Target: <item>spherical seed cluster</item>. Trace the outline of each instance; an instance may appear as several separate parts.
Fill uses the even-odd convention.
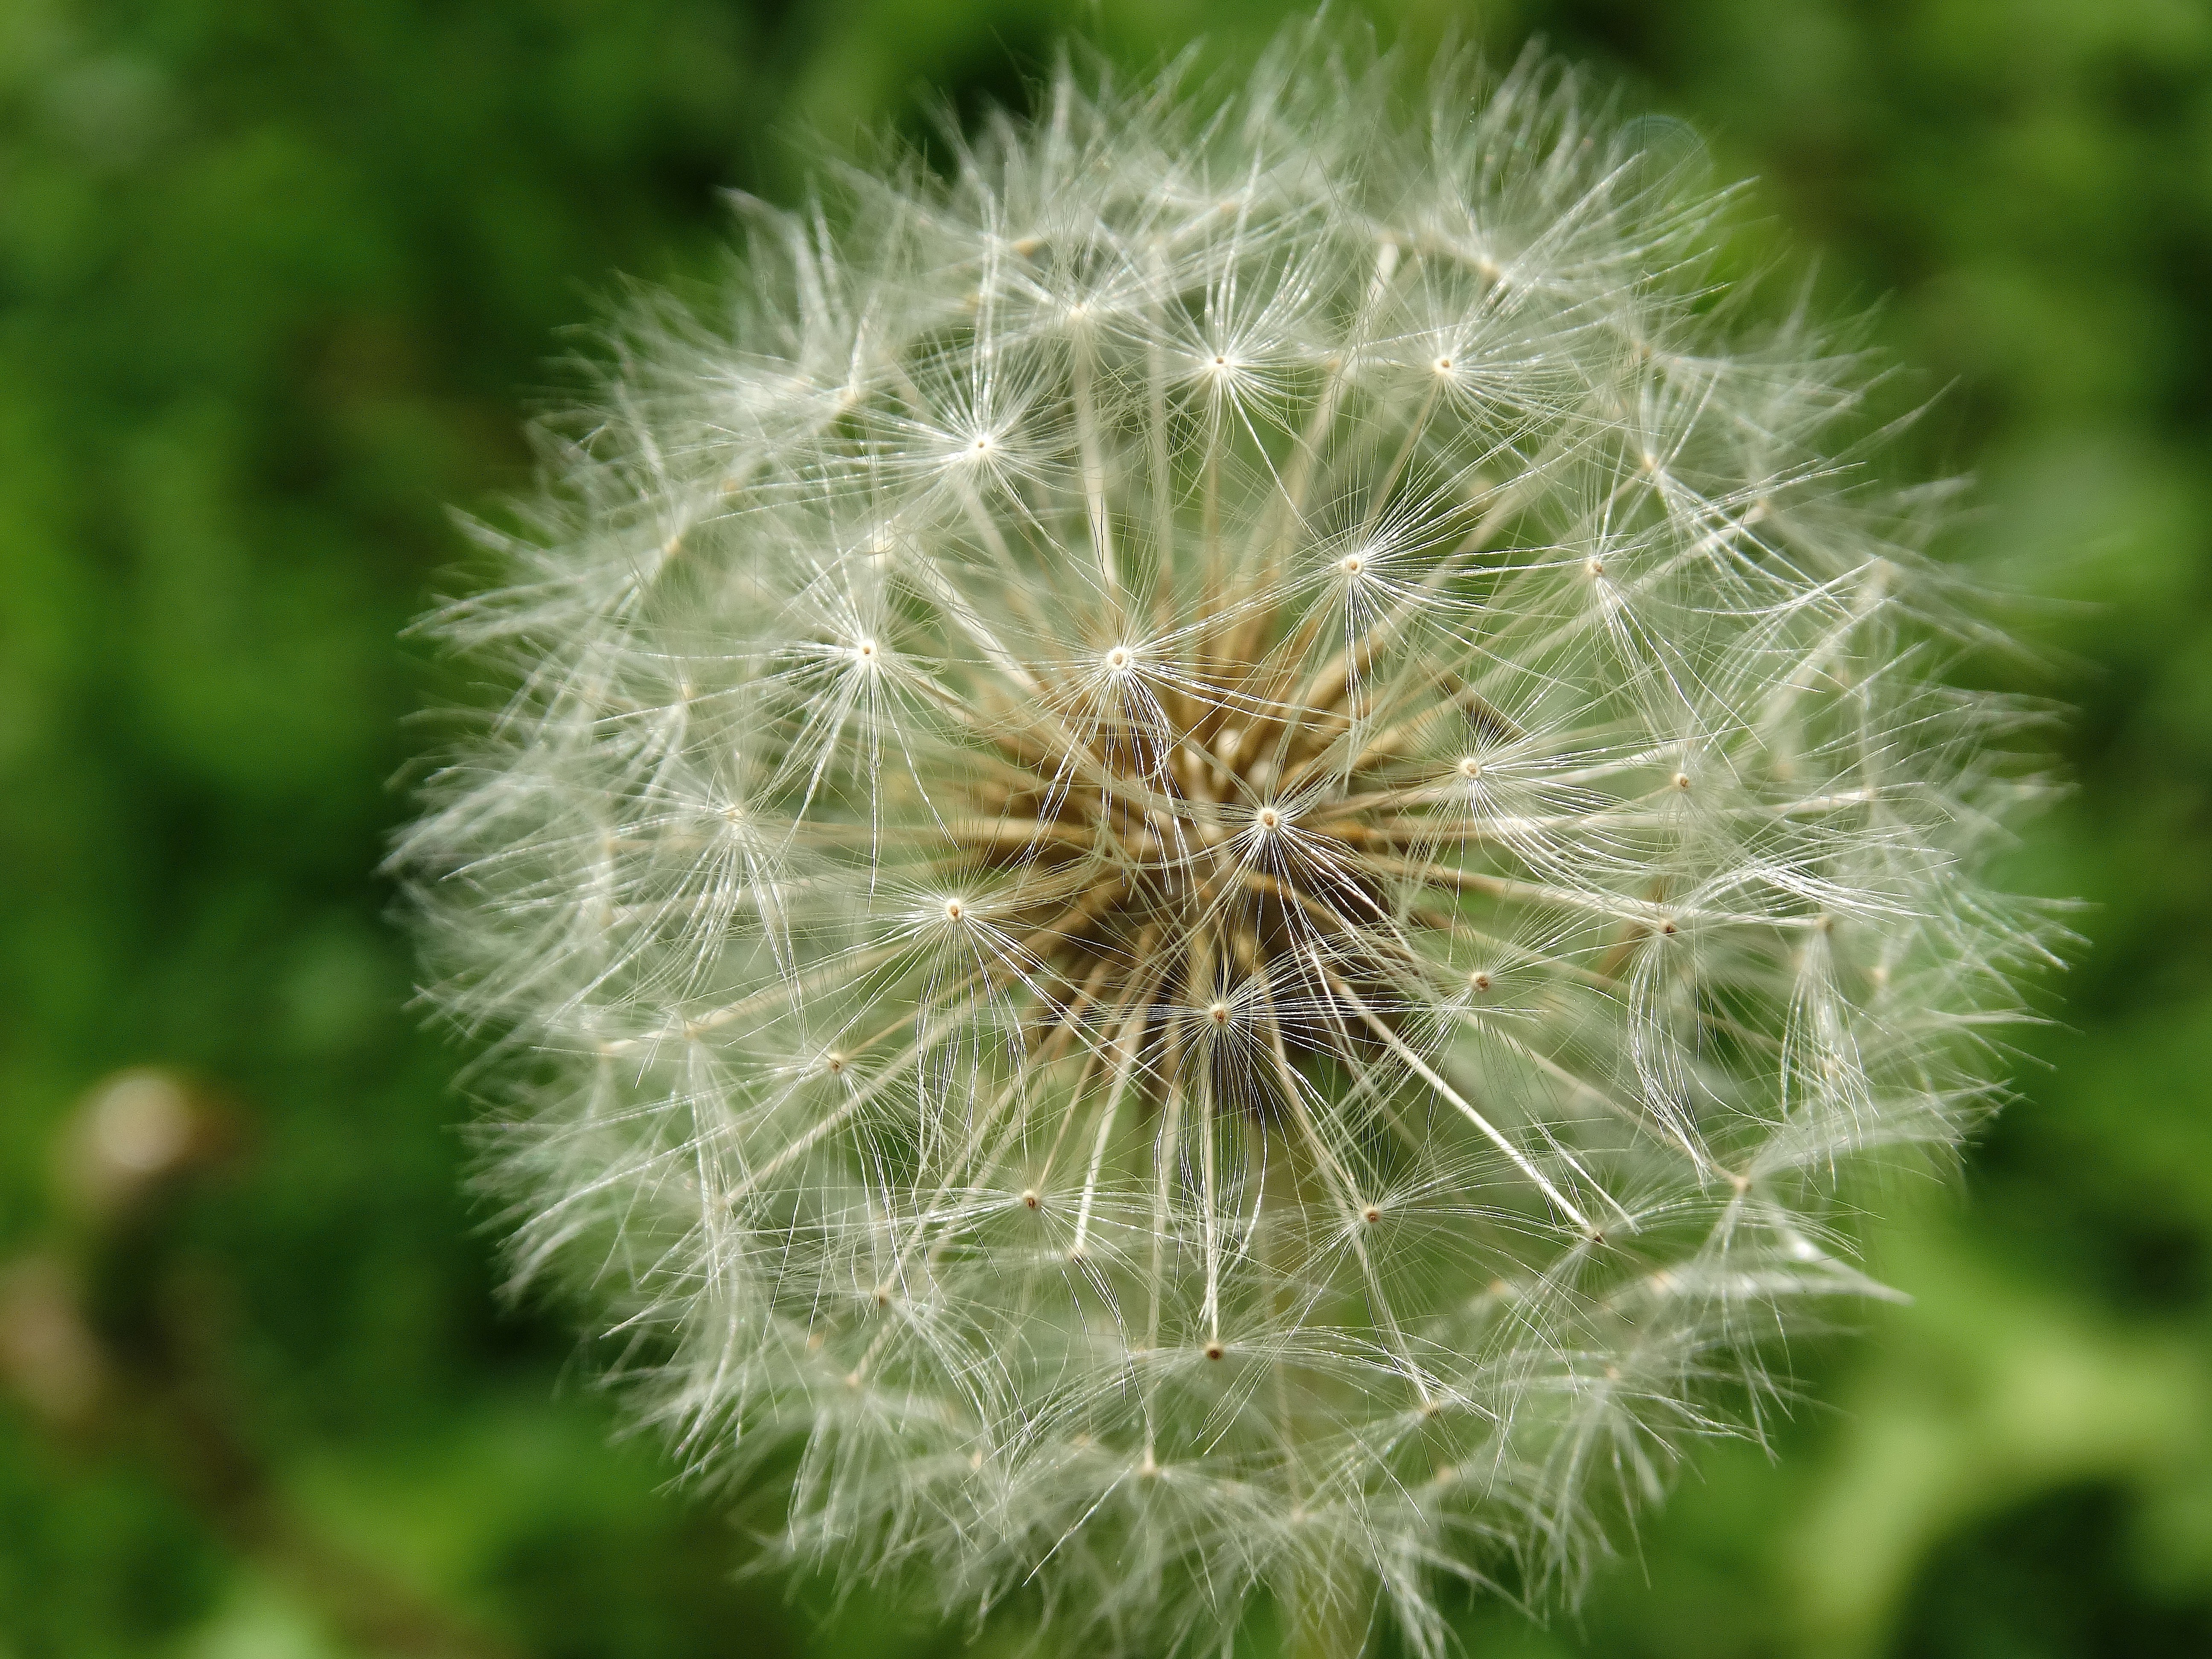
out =
[[[1760,1351],[1832,1299],[1872,1294],[1833,1218],[1838,1172],[1884,1146],[1948,1142],[1993,1085],[1970,1029],[2005,1010],[2036,931],[1976,885],[1975,856],[2016,795],[1996,702],[1935,685],[1930,667],[1974,626],[1918,549],[1930,495],[1875,488],[1836,449],[1861,381],[1796,319],[1758,333],[1731,320],[1707,276],[1718,207],[1591,114],[1573,78],[1533,60],[1497,83],[1448,66],[1410,117],[1397,71],[1303,36],[1218,100],[1054,80],[1035,123],[994,122],[949,180],[854,179],[836,218],[765,212],[720,319],[647,303],[627,320],[532,540],[497,542],[501,585],[441,613],[442,632],[513,672],[513,698],[458,748],[398,856],[420,895],[445,1007],[504,1036],[488,1066],[508,1105],[488,1139],[522,1278],[580,1281],[623,1342],[635,1398],[696,1468],[739,1478],[798,1451],[785,1542],[861,1573],[925,1567],[951,1603],[1036,1586],[1067,1620],[1148,1649],[1232,1626],[1256,1590],[1310,1628],[1358,1627],[1375,1596],[1428,1650],[1437,1576],[1572,1569],[1609,1502],[1656,1492],[1680,1446],[1769,1389]]]

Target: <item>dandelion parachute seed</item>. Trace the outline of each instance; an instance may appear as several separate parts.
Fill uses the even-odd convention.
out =
[[[1794,316],[1758,332],[1709,281],[1721,200],[1640,160],[1565,73],[1533,59],[1497,82],[1447,66],[1417,119],[1400,113],[1401,76],[1301,31],[1219,100],[1054,77],[1033,124],[994,119],[950,179],[856,178],[836,215],[763,210],[720,321],[649,301],[627,318],[531,540],[496,540],[498,584],[439,613],[439,632],[513,673],[513,698],[459,745],[397,857],[419,896],[444,1008],[503,1037],[486,1065],[508,1105],[487,1139],[521,1279],[573,1281],[621,1336],[632,1398],[696,1469],[736,1480],[799,1447],[784,1544],[860,1574],[926,1568],[951,1606],[1034,1587],[1060,1618],[1149,1650],[1232,1630],[1255,1593],[1355,1633],[1376,1605],[1433,1650],[1438,1576],[1573,1575],[1612,1506],[1657,1493],[1681,1447],[1770,1389],[1760,1352],[1832,1299],[1873,1295],[1833,1218],[1838,1174],[1884,1146],[1951,1141],[1995,1083],[1973,1030],[2008,1010],[2037,929],[1976,884],[1978,852],[2026,787],[2005,755],[2006,709],[1933,681],[1945,642],[1978,635],[1952,583],[1921,556],[1934,492],[1877,489],[1838,450],[1863,372]]]

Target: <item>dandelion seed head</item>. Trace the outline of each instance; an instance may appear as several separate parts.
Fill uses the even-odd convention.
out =
[[[618,1341],[629,1400],[714,1479],[789,1480],[781,1549],[862,1575],[921,1568],[951,1608],[1028,1593],[1105,1651],[1220,1646],[1253,1599],[1385,1608],[1424,1659],[1443,1646],[1438,1572],[1570,1588],[1699,1437],[1758,1421],[1781,1340],[1838,1299],[1871,1295],[1837,1184],[1871,1158],[1952,1144],[2002,1086],[1986,1032],[2050,947],[2045,925],[1982,883],[1984,853],[2037,788],[2007,704],[1929,680],[1935,642],[1989,637],[1966,586],[1927,555],[1929,495],[1851,468],[1867,368],[1793,311],[1764,329],[1715,295],[1728,196],[1640,163],[1576,75],[1535,56],[1499,77],[1453,60],[1413,96],[1402,66],[1318,26],[1291,31],[1243,88],[1215,98],[1058,72],[1035,122],[994,121],[942,181],[910,169],[799,216],[754,208],[743,270],[714,320],[651,300],[626,315],[529,539],[434,624],[512,687],[449,758],[395,856],[417,900],[441,1006],[496,1040],[490,1182],[510,1200],[516,1279],[562,1283]]]

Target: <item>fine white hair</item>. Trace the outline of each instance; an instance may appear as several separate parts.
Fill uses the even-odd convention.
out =
[[[2035,784],[2008,702],[1942,684],[1948,659],[1989,637],[1972,592],[1924,553],[1945,494],[1869,476],[1865,365],[1794,307],[1765,320],[1716,274],[1729,196],[1640,148],[1571,71],[1535,56],[1499,77],[1455,58],[1413,94],[1402,65],[1307,26],[1225,91],[1059,70],[1030,121],[994,117],[939,178],[917,164],[848,173],[827,204],[790,215],[747,203],[750,237],[716,308],[642,297],[611,328],[593,395],[548,436],[551,482],[524,536],[483,534],[496,574],[429,623],[506,688],[447,752],[395,858],[417,902],[440,1008],[485,1034],[487,1185],[507,1207],[516,1279],[567,1286],[611,1337],[628,1397],[694,1473],[736,1484],[789,1477],[782,1547],[861,1578],[922,1578],[970,1609],[1025,1591],[1100,1650],[1229,1641],[1256,1596],[1308,1631],[1394,1617],[1418,1653],[1443,1644],[1437,1581],[1573,1582],[1623,1505],[1657,1496],[1687,1441],[1759,1426],[1777,1339],[1868,1295],[1839,1183],[1895,1147],[1949,1146],[2000,1087],[1991,1038],[2049,929],[1980,884],[1982,855]]]

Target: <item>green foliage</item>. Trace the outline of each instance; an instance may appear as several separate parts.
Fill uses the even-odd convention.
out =
[[[692,1655],[940,1651],[958,1637],[731,1573],[747,1545],[716,1513],[665,1497],[657,1449],[616,1445],[557,1320],[495,1310],[489,1246],[463,1196],[453,1051],[415,1027],[408,957],[373,871],[405,803],[391,789],[434,666],[394,640],[460,549],[443,507],[488,508],[525,478],[519,424],[568,324],[618,278],[702,270],[726,228],[719,185],[789,198],[802,181],[777,133],[890,119],[922,131],[921,80],[949,87],[957,110],[1018,94],[1064,11],[999,0],[749,5],[696,0],[14,0],[0,20],[0,1655]],[[1875,333],[1916,375],[1899,402],[1942,393],[1905,443],[1982,480],[1953,555],[2049,599],[2015,618],[2039,657],[1971,671],[2078,709],[2057,733],[2078,788],[2016,854],[2014,884],[2091,900],[2062,1010],[2021,1062],[2021,1099],[1972,1155],[1967,1199],[1886,1194],[1909,1218],[1875,1269],[1917,1297],[1859,1340],[1795,1356],[1819,1409],[1776,1425],[1778,1467],[1749,1446],[1717,1450],[1577,1616],[1537,1629],[1497,1605],[1466,1613],[1470,1648],[1491,1655],[2041,1655],[2201,1645],[2212,1604],[2212,21],[2189,0],[1531,3],[1491,8],[1481,36],[1508,54],[1530,33],[1625,73],[1632,102],[1687,118],[1794,242],[1816,249],[1830,301],[1883,301]],[[104,1078],[160,1066],[191,1130],[174,1177],[99,1196],[83,1112]],[[1104,3],[1097,38],[1136,64],[1200,27],[1229,47],[1266,34],[1285,6]],[[1453,9],[1437,3],[1388,14],[1431,39]]]

